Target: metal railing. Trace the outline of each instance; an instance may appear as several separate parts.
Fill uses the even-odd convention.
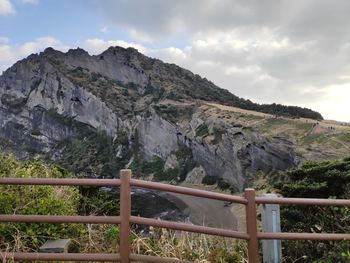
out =
[[[80,223],[103,224],[120,224],[120,235],[119,254],[99,254],[67,253],[23,253],[17,252],[5,254],[6,258],[18,261],[22,260],[71,261],[113,261],[125,263],[130,261],[149,262],[162,262],[166,263],[177,262],[188,262],[181,260],[134,254],[131,253],[131,242],[130,238],[131,230],[131,224],[137,224],[191,232],[246,240],[248,244],[248,261],[254,263],[259,263],[259,258],[258,247],[259,239],[288,240],[350,240],[350,234],[320,233],[281,233],[259,232],[257,226],[257,217],[256,204],[263,204],[315,205],[326,206],[346,206],[350,207],[350,200],[318,199],[282,198],[255,197],[255,189],[245,189],[243,197],[224,194],[201,190],[147,181],[131,179],[131,170],[122,170],[120,174],[120,179],[57,179],[35,178],[0,178],[0,185],[44,185],[67,186],[95,186],[116,187],[120,186],[120,216],[59,216],[37,215],[0,215],[0,222],[25,222],[30,223],[34,222],[47,223]],[[131,187],[144,188],[175,193],[236,203],[245,205],[246,209],[246,232],[242,232],[230,230],[155,219],[131,216]]]

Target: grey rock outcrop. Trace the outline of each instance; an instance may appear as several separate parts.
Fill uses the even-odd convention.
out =
[[[188,183],[195,184],[201,184],[203,179],[206,175],[206,173],[203,167],[201,166],[193,168],[188,174],[187,173],[186,180],[184,180]]]
[[[179,166],[179,162],[178,161],[176,155],[172,154],[169,154],[165,162],[164,167],[165,171],[170,169],[174,169],[178,167]]]
[[[169,165],[172,159],[172,153],[176,148],[178,144],[183,144],[190,148],[195,162],[203,168],[206,174],[223,178],[227,182],[233,185],[240,191],[244,188],[247,169],[258,171],[259,170],[266,172],[273,170],[283,170],[297,166],[297,158],[292,145],[286,143],[282,141],[271,143],[254,132],[250,131],[246,131],[242,128],[226,126],[225,131],[220,142],[216,144],[205,143],[202,138],[194,135],[193,123],[197,123],[198,126],[204,122],[192,119],[187,129],[176,127],[155,114],[149,118],[144,120],[138,127],[138,131],[143,153],[148,160],[153,156],[157,156],[165,160],[168,168],[174,168],[173,165]],[[217,125],[216,121],[211,120],[212,126]],[[198,118],[198,115],[194,115],[193,118]]]
[[[144,157],[149,160],[156,156],[161,158],[165,160],[170,153],[176,149],[178,142],[177,135],[177,127],[173,125],[159,116],[154,112],[151,116],[142,120],[137,127],[137,132],[139,137],[139,141],[142,146],[141,150]]]

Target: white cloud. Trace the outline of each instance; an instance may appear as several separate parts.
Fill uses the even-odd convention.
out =
[[[69,47],[63,44],[58,40],[52,37],[49,36],[45,37],[38,38],[33,41],[26,42],[20,45],[10,45],[8,37],[5,42],[0,42],[0,72],[4,71],[18,60],[23,58],[33,53],[36,53],[41,51],[48,47],[52,47],[59,50],[63,51],[67,51]]]
[[[229,90],[235,94],[261,103],[274,102],[296,104],[309,107],[323,101],[325,96],[333,98],[335,108],[340,98],[331,95],[330,91],[336,86],[350,84],[350,36],[348,32],[350,25],[350,0],[339,0],[335,3],[329,0],[278,1],[244,0],[197,0],[189,1],[155,0],[143,1],[105,0],[99,4],[111,26],[123,29],[128,28],[130,36],[137,41],[148,44],[141,36],[151,36],[152,46],[173,46],[168,48],[155,48],[146,50],[150,55],[187,68],[211,80],[218,85]],[[336,93],[341,97],[341,93]]]
[[[4,44],[9,42],[9,38],[8,37],[4,37],[0,36],[0,44]]]
[[[257,67],[259,66],[253,66],[241,67],[231,66],[233,67],[229,67],[225,68],[224,73],[226,75],[232,76],[239,75],[254,75],[258,76],[261,81],[262,79],[260,76],[261,68]]]
[[[143,31],[138,31],[132,28],[131,27],[128,31],[130,35],[134,40],[139,41],[146,43],[152,43],[153,41],[153,40],[149,35],[142,32]]]
[[[81,47],[85,49],[91,54],[99,54],[106,50],[108,47],[113,46],[120,46],[125,48],[130,47],[132,47],[138,50],[142,53],[146,53],[147,49],[143,46],[139,44],[134,43],[130,43],[122,40],[106,40],[95,38],[93,39],[88,39],[84,41],[81,43]]]
[[[49,36],[46,37],[37,38],[35,41],[27,42],[17,48],[17,49],[21,55],[22,54],[28,55],[32,53],[36,53],[46,48],[47,47],[52,47],[59,50],[63,51],[67,51],[69,47],[61,43],[61,41]]]
[[[9,0],[0,0],[0,15],[7,15],[14,14],[15,12],[15,10],[13,6]]]
[[[319,111],[322,112],[325,118],[332,119],[340,121],[345,121],[350,122],[349,112],[350,110],[349,100],[350,96],[350,83],[339,85],[331,85],[325,88],[325,93],[320,99],[315,102],[310,104],[310,106]]]

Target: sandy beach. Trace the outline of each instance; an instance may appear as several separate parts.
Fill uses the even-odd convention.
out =
[[[194,224],[227,229],[236,230],[240,230],[241,224],[238,219],[237,215],[241,214],[241,211],[238,211],[238,206],[234,204],[225,206],[225,202],[221,201],[208,199],[173,193],[169,193],[168,195],[173,197],[172,201],[179,205],[183,207],[184,203],[187,207],[185,212],[188,214],[189,221]]]

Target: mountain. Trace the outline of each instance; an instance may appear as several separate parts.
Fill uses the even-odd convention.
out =
[[[191,182],[212,181],[231,186],[234,190],[241,191],[249,179],[261,171],[265,173],[281,170],[296,166],[304,160],[337,158],[348,150],[347,126],[341,126],[345,131],[332,130],[316,133],[317,129],[327,125],[320,114],[309,109],[275,104],[261,105],[240,98],[183,68],[144,56],[133,48],[111,47],[99,55],[91,56],[82,49],[72,49],[65,53],[49,48],[39,54],[34,54],[16,63],[0,75],[0,144],[3,151],[13,153],[20,159],[42,159],[56,162],[77,174],[92,177],[114,177],[122,167],[129,167],[133,169],[135,176],[152,176],[154,180],[181,181],[186,180]],[[323,150],[323,146],[315,144],[320,136],[339,136],[344,137],[336,138],[332,146]],[[293,134],[284,131],[274,134],[277,128],[292,126]]]

